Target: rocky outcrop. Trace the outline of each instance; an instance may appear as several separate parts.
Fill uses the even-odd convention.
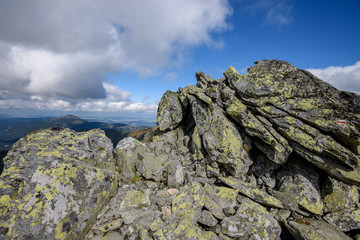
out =
[[[0,187],[0,239],[70,239],[83,238],[96,219],[98,214],[109,201],[110,197],[116,193],[118,182],[118,178],[115,172],[115,162],[112,156],[112,143],[101,130],[94,130],[84,133],[79,133],[66,129],[53,128],[30,133],[15,144],[5,159],[5,170],[1,176]]]
[[[113,150],[109,141],[99,129],[83,133],[53,129],[30,134],[16,144],[5,159],[5,170],[1,177],[1,206],[0,239],[22,238],[47,239],[179,239],[358,239],[360,226],[359,190],[360,178],[360,97],[355,94],[340,91],[305,71],[298,69],[286,62],[263,60],[249,68],[248,73],[242,76],[231,66],[224,74],[224,78],[214,79],[198,71],[196,86],[188,86],[176,92],[167,91],[159,103],[158,114],[158,129],[146,134],[143,143],[131,138],[122,139]]]

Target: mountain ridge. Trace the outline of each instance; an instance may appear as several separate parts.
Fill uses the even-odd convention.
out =
[[[31,131],[39,129],[44,129],[54,127],[60,127],[69,128],[78,131],[84,131],[89,130],[95,128],[99,128],[106,131],[107,135],[113,140],[114,145],[123,137],[127,136],[127,133],[146,128],[145,126],[141,127],[134,127],[130,125],[122,123],[110,123],[99,121],[88,121],[80,118],[74,115],[69,114],[61,117],[33,118],[6,118],[2,123],[0,119],[0,150],[9,150],[12,144]]]

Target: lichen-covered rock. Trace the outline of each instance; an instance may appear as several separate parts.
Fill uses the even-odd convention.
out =
[[[241,203],[235,215],[233,216],[224,218],[221,222],[222,231],[226,235],[230,237],[244,239],[280,239],[281,228],[279,224],[270,214],[266,209],[259,204],[251,200],[246,198],[242,198]]]
[[[186,129],[190,129],[196,125],[198,129],[200,135],[203,135],[209,128],[208,123],[209,125],[209,117],[211,113],[212,100],[200,89],[194,86],[188,85],[180,94],[180,100],[184,108],[191,113],[186,119]]]
[[[322,193],[324,203],[325,207],[325,212],[333,212],[345,209],[349,209],[355,207],[359,200],[359,193],[357,187],[348,185],[330,177],[329,176],[323,186]]]
[[[196,160],[201,160],[205,158],[203,152],[202,139],[200,135],[199,134],[198,128],[199,127],[195,126],[191,137],[192,137],[191,145],[191,149],[193,153],[193,158]]]
[[[214,216],[219,219],[224,219],[226,217],[223,211],[223,208],[218,204],[211,198],[209,197],[205,194],[204,199],[204,207],[209,210],[212,214]]]
[[[279,174],[280,181],[279,184],[279,191],[284,192],[291,193],[297,201],[298,205],[304,209],[314,214],[322,215],[324,206],[321,197],[319,183],[319,177],[318,173],[305,163],[301,163],[299,159],[293,159],[289,163],[286,169]]]
[[[120,209],[136,209],[145,207],[149,205],[150,204],[149,195],[148,197],[145,193],[135,190],[131,190],[127,192],[123,200],[120,205]]]
[[[175,198],[173,199],[172,204],[172,212],[177,218],[182,219],[184,218],[194,223],[196,223],[200,217],[202,208],[204,205],[204,190],[199,183],[194,183],[191,185],[185,187],[184,192],[180,194]]]
[[[180,161],[176,159],[171,159],[170,163],[169,161],[168,164],[168,180],[167,180],[169,188],[170,187],[177,187],[181,185],[184,181],[184,170],[182,166]]]
[[[235,207],[237,204],[236,198],[237,198],[239,191],[230,188],[217,186],[213,186],[206,184],[205,187],[205,192],[207,196],[213,200],[223,209],[227,207]]]
[[[275,130],[270,123],[265,124],[261,121],[267,121],[260,118],[260,119],[249,111],[246,106],[240,100],[230,93],[229,94],[230,88],[225,88],[222,93],[226,102],[226,112],[236,121],[243,127],[245,131],[249,136],[254,137],[256,141],[254,142],[259,149],[272,161],[276,163],[281,164],[285,162],[292,151],[292,149],[285,138],[275,131]]]
[[[323,221],[306,218],[298,218],[287,223],[289,224],[285,224],[289,231],[296,239],[305,240],[319,239],[320,240],[337,240],[335,239],[351,240],[351,238],[342,232],[337,229],[337,228],[330,225]]]
[[[165,131],[172,130],[182,121],[183,117],[182,107],[179,100],[179,95],[176,93],[169,91],[167,91],[163,96],[159,104],[158,110],[157,121],[160,131]]]
[[[149,151],[147,147],[142,143],[135,139],[130,137],[128,137],[123,139],[119,142],[114,150],[116,162],[119,167],[119,171],[124,177],[128,179],[132,179],[135,176],[136,172],[136,164],[139,160],[139,158],[138,154],[141,153],[147,152]]]
[[[166,159],[165,159],[160,156],[156,156],[152,153],[144,152],[142,152],[138,154],[139,159],[136,163],[136,167],[141,174],[145,179],[152,179],[156,181],[160,181],[162,179],[162,175]]]
[[[256,106],[256,110],[268,117],[274,128],[288,140],[296,142],[311,153],[303,153],[296,145],[296,149],[306,159],[336,178],[342,178],[346,181],[359,184],[359,179],[355,177],[359,172],[359,157],[353,154],[360,154],[359,111],[359,104],[357,95],[340,91],[305,71],[296,68],[284,61],[275,60],[271,61],[257,61],[255,66],[250,67],[247,74],[242,76],[232,67],[225,74],[226,79],[236,91],[241,100],[246,104]],[[354,173],[347,174],[351,169],[344,170],[341,166],[342,162],[354,169]],[[316,158],[310,158],[314,154],[320,155],[322,162],[318,162]],[[329,157],[340,162],[337,166],[327,159]],[[338,119],[345,120],[345,123],[338,123]],[[333,169],[341,169],[334,173]],[[336,135],[336,140],[331,138]],[[277,120],[278,116],[283,119]],[[344,144],[348,148],[343,148]]]
[[[223,167],[227,171],[233,176],[239,176],[243,174],[247,173],[249,167],[252,163],[249,157],[248,153],[243,147],[243,141],[239,133],[236,128],[225,116],[220,109],[217,108],[212,112],[211,119],[209,123],[209,130],[203,134],[203,141],[204,147],[209,155],[210,161],[215,161]]]
[[[323,155],[331,159],[336,160],[340,163],[347,165],[350,168],[355,168],[360,161],[358,156],[349,150],[338,143],[331,137],[323,134],[318,130],[310,126],[305,124],[300,120],[289,116],[282,118],[277,118],[273,120],[279,127],[278,129],[285,137],[317,155]]]
[[[215,217],[211,214],[212,213],[206,210],[203,210],[201,213],[201,215],[198,221],[198,222],[202,224],[210,227],[215,226],[219,223],[218,222]]]
[[[358,208],[352,208],[354,209],[339,210],[341,211],[334,212],[327,214],[324,216],[324,220],[325,220],[333,226],[339,228],[340,230],[345,232],[348,231],[360,228],[360,209]]]
[[[231,177],[221,177],[223,178],[219,178],[221,182],[235,189],[239,190],[240,193],[248,197],[257,202],[270,206],[279,208],[283,208],[282,204],[279,200],[265,192],[255,187],[249,183],[243,182],[242,180]]]
[[[182,149],[186,148],[186,146],[189,140],[184,134],[184,130],[181,126],[173,130],[164,133],[160,133],[152,138],[154,139],[150,145],[151,149],[152,148],[157,152],[163,152],[167,154],[173,153],[176,152],[180,152],[180,149]],[[182,154],[186,154],[189,150],[188,149],[184,151],[183,150]]]
[[[13,239],[17,238],[34,239],[67,239],[82,238],[94,222],[98,213],[114,194],[118,186],[117,173],[108,170],[115,167],[115,162],[112,156],[112,144],[106,137],[103,131],[97,130],[82,133],[78,133],[67,129],[56,129],[38,131],[30,133],[15,144],[5,159],[6,168],[0,179],[0,193],[1,197],[0,206],[0,224],[2,239]]]

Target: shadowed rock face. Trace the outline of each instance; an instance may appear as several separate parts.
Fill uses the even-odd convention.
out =
[[[47,130],[30,134],[16,143],[5,159],[5,169],[0,180],[1,203],[0,238],[67,239],[81,238],[94,239],[340,239],[351,239],[360,227],[359,188],[360,182],[360,97],[356,94],[340,91],[305,71],[298,69],[286,62],[275,60],[271,61],[263,60],[249,68],[248,73],[242,76],[231,66],[224,74],[224,78],[214,79],[201,72],[196,73],[197,83],[175,92],[167,91],[159,103],[158,114],[158,129],[148,133],[142,143],[132,138],[122,139],[113,151],[108,139],[98,129],[82,134],[63,129],[56,131]]]

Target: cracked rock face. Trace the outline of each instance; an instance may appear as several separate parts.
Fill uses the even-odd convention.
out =
[[[47,130],[30,134],[16,144],[5,160],[5,170],[0,179],[1,206],[0,239],[22,238],[35,239],[162,239],[355,239],[359,236],[360,220],[359,186],[360,180],[360,95],[340,91],[305,71],[297,68],[284,61],[257,61],[243,77],[231,66],[224,74],[224,78],[214,79],[201,72],[196,73],[197,86],[190,85],[176,92],[167,91],[159,103],[157,122],[160,128],[148,134],[144,143],[131,138],[122,139],[113,151],[108,139],[97,129],[83,134],[68,130],[55,131]]]

